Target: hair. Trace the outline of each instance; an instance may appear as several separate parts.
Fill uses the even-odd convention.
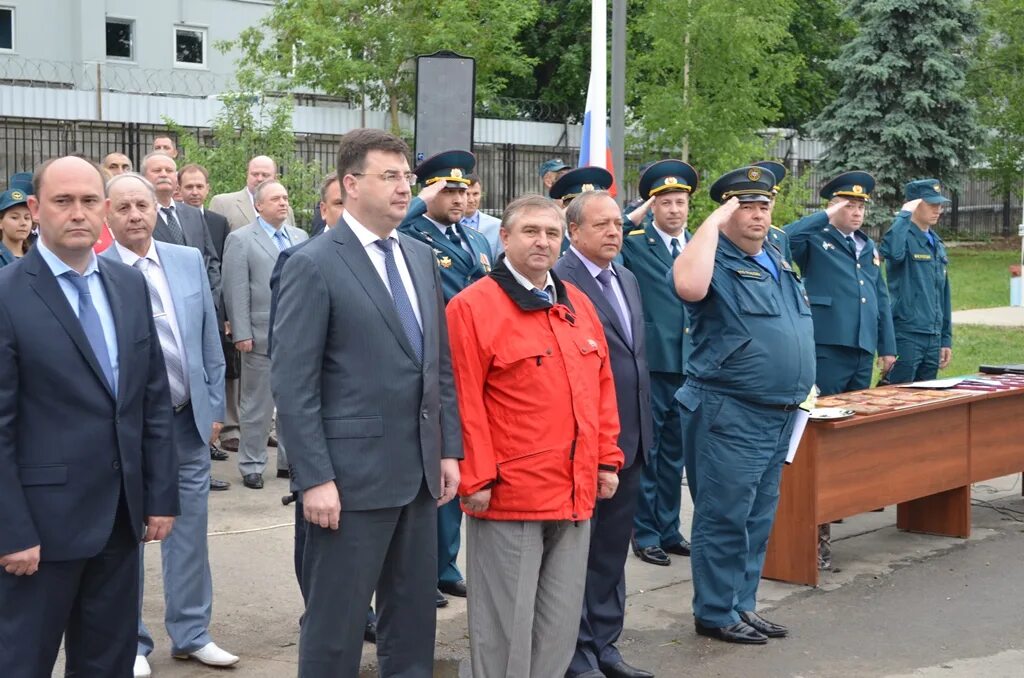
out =
[[[200,172],[204,177],[207,183],[209,183],[209,173],[206,168],[198,164],[190,163],[179,169],[178,174],[178,180],[180,185],[183,175],[188,172]]]
[[[468,186],[472,186],[481,183],[480,177],[478,173],[473,172],[466,175],[465,179],[466,178],[469,182]]]
[[[176,141],[174,137],[167,133],[163,133],[161,134],[157,134],[153,139],[153,144],[155,144],[158,139],[168,139],[173,147],[177,148]]]
[[[106,184],[105,189],[108,197],[112,188],[116,185],[126,180],[136,180],[142,183],[149,193],[154,203],[154,207],[157,203],[157,198],[155,188],[152,183],[141,174],[133,172],[125,172],[110,179]]]
[[[161,151],[153,151],[144,156],[140,164],[140,172],[144,174],[147,168],[148,162],[155,157],[162,157],[171,160],[173,164],[175,162],[174,158]]]
[[[320,188],[320,196],[321,202],[326,202],[327,196],[327,192],[331,185],[336,182],[340,182],[337,171],[332,171],[323,178]]]
[[[595,199],[612,196],[607,190],[598,190],[585,192],[575,197],[569,204],[566,210],[565,217],[567,224],[574,223],[581,226],[583,222],[583,214],[587,204]]]
[[[270,186],[275,184],[284,187],[280,180],[275,178],[273,179],[269,179],[258,184],[253,194],[254,202],[261,202],[263,192]]]
[[[39,196],[43,182],[44,176],[46,172],[53,163],[63,157],[77,157],[86,161],[97,173],[104,185],[106,182],[101,166],[95,162],[87,158],[77,155],[70,155],[68,156],[60,156],[47,159],[35,168],[32,181],[33,187],[33,195]]]
[[[365,168],[366,157],[370,151],[378,151],[399,154],[408,159],[410,152],[408,145],[400,138],[383,130],[366,128],[359,128],[346,133],[340,140],[337,155],[337,175],[339,180],[347,174],[362,172]],[[345,197],[344,185],[341,183],[341,194]]]
[[[522,213],[533,211],[549,211],[556,215],[559,221],[563,220],[561,210],[555,200],[536,194],[527,194],[514,200],[506,206],[501,219],[501,229],[510,232],[512,226]]]

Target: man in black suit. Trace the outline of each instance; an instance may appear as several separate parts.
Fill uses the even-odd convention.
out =
[[[625,663],[615,644],[623,629],[625,606],[625,564],[639,492],[641,474],[653,441],[653,423],[650,404],[650,383],[646,355],[643,313],[638,282],[629,270],[613,261],[622,248],[623,235],[621,210],[605,190],[582,193],[571,202],[566,213],[571,247],[553,268],[560,278],[577,286],[593,303],[603,325],[611,359],[621,428],[618,443],[626,460],[619,474],[619,488],[612,498],[598,502],[594,516],[582,615],[576,651],[566,675],[590,678],[653,678],[653,674]]]
[[[224,243],[230,230],[226,217],[217,213],[205,210],[205,204],[210,189],[208,171],[203,166],[196,164],[187,164],[178,171],[178,183],[181,196],[184,203],[199,210],[203,216],[206,225],[210,234],[218,259],[222,259]]]
[[[0,418],[0,584],[0,674],[6,678],[49,677],[64,635],[68,675],[131,676],[136,648],[140,540],[162,539],[169,534],[178,510],[177,462],[171,439],[172,412],[168,382],[145,279],[140,271],[95,256],[92,247],[100,233],[107,206],[99,167],[75,156],[46,161],[35,173],[34,193],[27,203],[40,230],[40,240],[21,261],[0,271]]]

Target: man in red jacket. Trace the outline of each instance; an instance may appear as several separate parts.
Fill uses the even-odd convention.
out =
[[[624,458],[616,443],[619,427],[616,398],[605,335],[594,307],[581,291],[560,281],[551,271],[559,253],[565,220],[555,202],[540,196],[526,196],[511,203],[505,210],[500,232],[506,254],[488,275],[452,298],[446,309],[465,451],[459,492],[467,518],[468,607],[471,656],[474,676],[564,676],[574,651],[586,577],[591,518],[597,498],[613,497]]]

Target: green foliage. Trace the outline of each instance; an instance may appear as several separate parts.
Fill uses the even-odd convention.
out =
[[[902,184],[915,178],[934,177],[954,185],[959,173],[969,168],[978,134],[975,108],[964,92],[968,42],[977,30],[977,16],[971,0],[848,0],[846,15],[860,27],[857,36],[843,48],[832,66],[843,82],[837,98],[823,109],[810,129],[831,147],[823,168],[829,174],[857,168],[872,172],[878,182],[873,197],[878,206],[867,217],[876,225],[902,203]]]
[[[288,96],[271,101],[261,94],[252,94],[252,84],[244,72],[239,74],[241,91],[223,96],[223,107],[211,123],[211,139],[209,144],[204,144],[194,135],[167,117],[163,120],[178,138],[182,159],[180,163],[198,163],[209,171],[211,188],[210,195],[236,191],[245,184],[248,160],[257,155],[267,155],[277,162],[282,182],[289,191],[289,199],[300,226],[310,222],[312,205],[318,200],[318,183],[321,172],[317,164],[305,162],[297,155],[295,137],[291,130],[292,99]]]
[[[1020,194],[1024,172],[1024,4],[1019,0],[989,0],[978,4],[982,14],[982,27],[968,81],[969,90],[977,103],[982,124],[987,132],[980,149],[986,161],[988,174],[995,182],[993,194],[1000,195],[1009,192]]]
[[[392,132],[399,133],[399,110],[409,110],[413,87],[409,58],[446,49],[477,60],[477,98],[486,100],[502,91],[509,77],[528,74],[535,60],[524,56],[515,36],[537,16],[538,0],[466,0],[462,2],[428,2],[424,0],[392,0],[388,2],[367,2],[363,0],[279,0],[259,25],[242,32],[238,40],[225,46],[240,48],[242,64],[249,65],[268,78],[272,86],[284,89],[299,86],[358,101],[365,95],[372,106],[385,106],[391,114]]]

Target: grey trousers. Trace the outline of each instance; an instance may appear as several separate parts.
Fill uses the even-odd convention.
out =
[[[253,352],[241,353],[240,404],[239,408],[240,438],[238,462],[239,471],[243,476],[251,473],[262,474],[266,467],[268,459],[267,444],[273,421],[274,405],[270,382],[270,368],[271,362],[269,356]],[[285,447],[280,442],[277,451],[277,469],[288,469]]]
[[[221,442],[229,440],[238,440],[240,435],[239,426],[240,379],[237,378],[233,379],[225,379],[225,420],[219,437]]]
[[[466,516],[468,616],[472,672],[474,678],[550,678],[564,675],[575,651],[584,592],[591,531],[589,521],[501,521],[483,520]]]

